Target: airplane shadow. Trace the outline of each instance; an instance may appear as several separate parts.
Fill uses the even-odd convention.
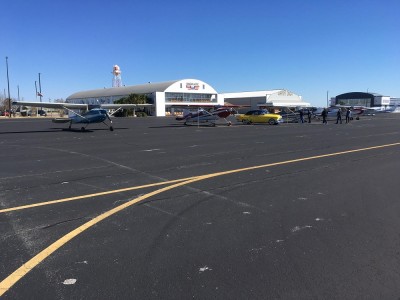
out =
[[[51,128],[54,129],[58,129],[65,132],[75,132],[84,133],[88,132],[103,131],[111,131],[107,128],[103,128],[89,129],[85,129],[83,132],[81,129],[77,128],[70,128],[72,129],[66,128]],[[126,130],[130,128],[114,128],[114,131],[119,130]]]
[[[182,124],[168,124],[170,125],[155,126],[151,126],[148,128],[176,128],[189,127],[189,126]]]
[[[182,128],[187,127],[185,128],[196,127],[201,127],[205,128],[210,127],[215,127],[228,126],[225,124],[218,124],[217,122],[216,126],[213,126],[209,124],[190,124],[186,125],[182,123],[183,124],[173,124],[158,126],[151,126],[148,128]]]
[[[88,133],[92,133],[96,131],[110,131],[110,130],[106,128],[102,129],[85,129],[85,131],[81,131],[80,129],[76,128],[69,129],[67,128],[51,128],[48,130],[32,130],[18,131],[14,131],[0,132],[0,135],[13,134],[33,133],[53,133],[66,132],[70,132],[83,133],[81,134]],[[128,128],[114,128],[114,131],[130,129]]]

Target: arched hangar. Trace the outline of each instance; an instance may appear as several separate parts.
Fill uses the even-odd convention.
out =
[[[148,83],[139,85],[127,86],[99,89],[77,92],[67,97],[66,102],[73,103],[98,104],[111,104],[115,101],[124,97],[128,97],[131,94],[145,94],[153,105],[152,110],[152,114],[156,116],[164,116],[172,110],[190,106],[200,106],[223,105],[223,98],[221,103],[218,102],[218,94],[212,86],[198,79],[184,79],[179,80],[155,83]]]
[[[388,106],[390,103],[390,96],[386,96],[379,94],[375,93],[357,92],[351,92],[347,93],[341,94],[335,97],[335,101],[334,105],[341,105],[356,106],[373,107],[377,107]]]

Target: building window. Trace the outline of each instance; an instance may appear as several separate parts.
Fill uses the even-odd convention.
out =
[[[337,98],[336,103],[338,105],[356,106],[360,106],[371,107],[372,105],[372,100],[369,98],[363,98],[355,99],[357,98],[349,99],[341,98]]]
[[[212,103],[217,102],[216,96],[212,94],[208,94],[188,93],[165,93],[165,102],[186,103],[206,102]]]

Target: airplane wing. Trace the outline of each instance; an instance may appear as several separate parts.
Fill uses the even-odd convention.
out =
[[[106,109],[122,109],[127,108],[125,109],[141,107],[152,106],[152,104],[101,104],[100,107]]]
[[[152,106],[152,104],[110,104],[90,105],[86,104],[66,103],[61,103],[39,102],[32,102],[18,101],[14,101],[12,105],[28,106],[35,107],[40,107],[58,109],[65,109],[69,111],[72,109],[78,109],[88,111],[92,106],[96,107],[100,107],[106,109],[116,109],[117,111],[121,109],[138,108],[148,106]],[[80,115],[73,111],[71,112],[80,116]]]
[[[40,102],[29,102],[19,101],[15,101],[11,104],[14,105],[26,106],[35,107],[54,108],[55,109],[81,109],[88,110],[88,105],[86,104],[65,103],[60,103]]]

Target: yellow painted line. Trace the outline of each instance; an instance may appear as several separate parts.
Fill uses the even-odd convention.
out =
[[[383,145],[357,149],[338,152],[328,154],[324,154],[315,156],[307,157],[296,159],[279,162],[266,164],[257,166],[248,167],[237,169],[210,174],[212,175],[208,178],[219,176],[246,171],[275,166],[288,164],[305,161],[323,158],[342,155],[359,152],[373,150],[383,148],[391,147],[400,145],[400,141],[396,143],[388,144]],[[208,176],[210,175],[204,175],[198,177]]]
[[[191,179],[185,180],[143,195],[110,210],[96,217],[82,225],[65,235],[55,242],[43,250],[24,264],[2,281],[0,283],[0,297],[5,293],[16,283],[26,275],[30,271],[61,247],[80,234],[94,225],[126,208],[153,196],[175,188],[195,182],[219,176],[257,169],[274,166],[288,164],[310,160],[347,154],[371,150],[378,149],[400,145],[400,141],[399,143],[395,143],[358,149],[339,152],[334,153],[302,158],[291,160],[238,169],[214,173],[195,177]]]
[[[191,178],[185,179],[180,179],[162,182],[144,185],[113,190],[102,192],[96,193],[77,196],[66,198],[55,200],[24,205],[8,208],[0,209],[0,213],[4,213],[14,211],[43,206],[60,203],[72,201],[79,200],[87,198],[96,197],[117,193],[129,191],[151,187],[179,182],[186,180]]]

